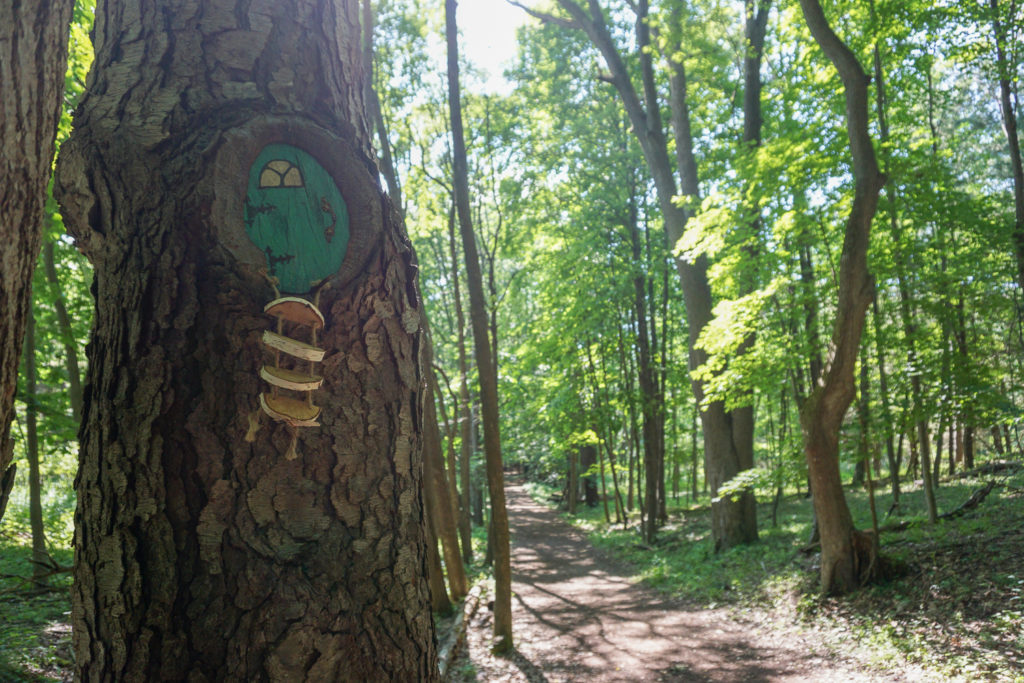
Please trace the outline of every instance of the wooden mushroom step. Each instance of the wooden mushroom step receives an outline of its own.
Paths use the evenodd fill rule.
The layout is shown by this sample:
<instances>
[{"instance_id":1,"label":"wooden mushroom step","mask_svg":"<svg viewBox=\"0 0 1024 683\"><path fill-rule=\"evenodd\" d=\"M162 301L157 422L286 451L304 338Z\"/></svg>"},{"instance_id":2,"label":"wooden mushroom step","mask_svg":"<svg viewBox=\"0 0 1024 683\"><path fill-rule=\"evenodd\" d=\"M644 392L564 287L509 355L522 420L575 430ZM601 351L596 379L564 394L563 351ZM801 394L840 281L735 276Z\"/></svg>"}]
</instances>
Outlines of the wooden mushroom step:
<instances>
[{"instance_id":1,"label":"wooden mushroom step","mask_svg":"<svg viewBox=\"0 0 1024 683\"><path fill-rule=\"evenodd\" d=\"M268 330L263 333L262 341L266 346L280 351L290 356L315 363L322 361L326 351L310 344L296 340Z\"/></svg>"},{"instance_id":2,"label":"wooden mushroom step","mask_svg":"<svg viewBox=\"0 0 1024 683\"><path fill-rule=\"evenodd\" d=\"M322 377L303 373L279 367L264 365L260 370L260 377L272 385L286 389L304 392L314 391L320 387L323 381Z\"/></svg>"},{"instance_id":3,"label":"wooden mushroom step","mask_svg":"<svg viewBox=\"0 0 1024 683\"><path fill-rule=\"evenodd\" d=\"M280 319L307 326L315 330L322 329L325 323L323 314L310 302L299 297L282 297L272 301L265 306L264 312Z\"/></svg>"},{"instance_id":4,"label":"wooden mushroom step","mask_svg":"<svg viewBox=\"0 0 1024 683\"><path fill-rule=\"evenodd\" d=\"M260 393L261 408L273 419L285 422L294 427L306 427L319 426L317 420L322 408L310 404L305 401L295 399L284 396L277 396Z\"/></svg>"}]
</instances>

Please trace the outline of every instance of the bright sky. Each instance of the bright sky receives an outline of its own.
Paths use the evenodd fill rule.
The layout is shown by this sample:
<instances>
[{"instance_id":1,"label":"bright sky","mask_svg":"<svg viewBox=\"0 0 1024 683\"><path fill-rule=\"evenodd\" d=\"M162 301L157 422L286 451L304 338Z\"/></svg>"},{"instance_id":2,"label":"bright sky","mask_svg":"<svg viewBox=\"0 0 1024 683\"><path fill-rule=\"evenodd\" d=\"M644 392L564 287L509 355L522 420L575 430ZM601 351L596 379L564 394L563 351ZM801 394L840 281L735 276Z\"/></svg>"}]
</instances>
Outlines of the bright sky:
<instances>
[{"instance_id":1,"label":"bright sky","mask_svg":"<svg viewBox=\"0 0 1024 683\"><path fill-rule=\"evenodd\" d=\"M509 4L504 0L459 0L457 7L457 19L461 34L460 49L467 60L489 77L486 84L488 90L498 90L502 84L502 73L516 55L515 30L530 17L522 10Z\"/></svg>"}]
</instances>

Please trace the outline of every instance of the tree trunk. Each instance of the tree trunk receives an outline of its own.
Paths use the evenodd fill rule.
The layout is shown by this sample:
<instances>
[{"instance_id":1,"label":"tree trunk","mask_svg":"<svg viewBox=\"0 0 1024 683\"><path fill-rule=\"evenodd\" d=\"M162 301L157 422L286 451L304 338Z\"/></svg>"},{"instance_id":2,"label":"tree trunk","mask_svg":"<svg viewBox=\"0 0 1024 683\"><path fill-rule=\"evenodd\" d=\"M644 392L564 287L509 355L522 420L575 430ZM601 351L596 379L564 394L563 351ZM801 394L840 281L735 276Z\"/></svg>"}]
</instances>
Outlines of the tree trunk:
<instances>
[{"instance_id":1,"label":"tree trunk","mask_svg":"<svg viewBox=\"0 0 1024 683\"><path fill-rule=\"evenodd\" d=\"M579 488L578 464L579 458L577 451L572 449L567 453L568 463L568 477L566 491L567 509L571 516L576 514Z\"/></svg>"},{"instance_id":2,"label":"tree trunk","mask_svg":"<svg viewBox=\"0 0 1024 683\"><path fill-rule=\"evenodd\" d=\"M32 276L41 244L44 210L65 81L69 24L73 5L72 0L27 0L0 4L0 155L6 167L0 187L0 311L0 515L2 519L14 480L13 445L10 436L10 426L14 416L14 400L26 321L29 307Z\"/></svg>"},{"instance_id":3,"label":"tree trunk","mask_svg":"<svg viewBox=\"0 0 1024 683\"><path fill-rule=\"evenodd\" d=\"M79 424L81 420L82 400L82 388L78 349L64 295L57 273L54 244L51 240L44 244L43 251L43 263L46 277L51 289L51 296L57 316L60 340L65 352L65 366L68 377L68 394L75 423Z\"/></svg>"},{"instance_id":4,"label":"tree trunk","mask_svg":"<svg viewBox=\"0 0 1024 683\"><path fill-rule=\"evenodd\" d=\"M738 474L753 465L753 413L751 407L743 407L736 411L727 411L723 400L710 402L701 412L705 451L705 473L712 495L712 533L716 551L757 540L756 501L752 491L746 490L737 497L717 497L718 488ZM699 185L690 121L685 66L682 61L672 58L670 67L671 121L676 144L677 167L681 192L691 202L699 199ZM707 276L707 258L702 255L689 262L678 258L676 265L681 277L689 330L689 366L691 371L707 362L707 353L697 345L700 333L712 318L713 300ZM658 192L662 211L666 216L666 230L672 244L678 243L693 212L692 208L679 209L673 198L664 193L669 189L664 180ZM705 397L703 383L695 380L691 384L698 405L703 405Z\"/></svg>"},{"instance_id":5,"label":"tree trunk","mask_svg":"<svg viewBox=\"0 0 1024 683\"><path fill-rule=\"evenodd\" d=\"M37 376L37 369L35 357L36 343L36 324L30 296L30 307L27 315L24 356L26 395L24 398L26 418L26 457L29 469L29 513L32 545L33 581L41 585L45 584L47 554L41 499L40 456L38 435Z\"/></svg>"},{"instance_id":6,"label":"tree trunk","mask_svg":"<svg viewBox=\"0 0 1024 683\"><path fill-rule=\"evenodd\" d=\"M427 574L430 591L432 611L438 614L449 614L453 606L447 591L441 558L437 548L438 540L435 519L432 514L433 507L429 502L426 510L427 524ZM429 491L429 486L424 487Z\"/></svg>"},{"instance_id":7,"label":"tree trunk","mask_svg":"<svg viewBox=\"0 0 1024 683\"><path fill-rule=\"evenodd\" d=\"M441 542L444 561L447 571L450 595L453 601L460 601L468 592L468 584L459 549L457 526L452 510L449 488L446 481L434 393L427 387L423 394L423 443L424 485L428 509L433 520L436 535ZM433 356L429 336L425 336L425 342L422 347L424 359L423 366L430 376ZM432 383L429 376L426 381Z\"/></svg>"},{"instance_id":8,"label":"tree trunk","mask_svg":"<svg viewBox=\"0 0 1024 683\"><path fill-rule=\"evenodd\" d=\"M582 474L582 479L585 504L589 507L596 507L599 502L597 475L593 471L597 463L598 452L596 447L592 444L588 444L580 447L579 454L580 470Z\"/></svg>"},{"instance_id":9,"label":"tree trunk","mask_svg":"<svg viewBox=\"0 0 1024 683\"><path fill-rule=\"evenodd\" d=\"M1022 160L1017 123L1017 113L1014 105L1015 99L1012 86L1014 68L1007 59L1008 36L999 15L1000 8L998 0L989 0L996 51L996 68L999 78L1000 107L1003 120L1003 130L1007 141L1010 165L1012 170L1015 216L1012 237L1017 266L1018 286L1024 290L1024 160Z\"/></svg>"},{"instance_id":10,"label":"tree trunk","mask_svg":"<svg viewBox=\"0 0 1024 683\"><path fill-rule=\"evenodd\" d=\"M504 488L500 438L496 365L490 340L487 314L483 291L483 280L470 210L467 161L461 111L455 0L445 0L447 47L448 89L453 145L453 172L458 216L464 251L470 302L470 315L481 394L488 485L491 501L491 517L495 580L494 624L494 652L505 652L513 648L511 613L511 581L509 531Z\"/></svg>"},{"instance_id":11,"label":"tree trunk","mask_svg":"<svg viewBox=\"0 0 1024 683\"><path fill-rule=\"evenodd\" d=\"M455 449L455 440L456 428L454 419L451 419L447 412L444 400L444 394L441 390L436 378L436 372L432 372L430 376L430 387L432 395L440 412L439 421L444 423L447 440L446 450L447 460L446 482L452 519L455 520L457 534L462 534L461 524L462 514L458 484L459 461ZM468 512L466 516L467 531L460 543L471 543L471 538L468 531ZM456 399L454 409L458 412L458 403ZM463 559L467 556L464 549L462 555Z\"/></svg>"},{"instance_id":12,"label":"tree trunk","mask_svg":"<svg viewBox=\"0 0 1024 683\"><path fill-rule=\"evenodd\" d=\"M357 1L293 0L251 8L215 0L184 0L173 9L108 0L97 6L96 59L72 134L62 151L57 186L65 223L95 267L96 312L81 435L72 622L79 680L437 680L438 672L428 587L420 437L423 381L418 361L421 327L412 251L399 216L380 188L365 117L359 12ZM273 421L259 406L283 398L264 381L286 356L261 343L282 346L264 307L279 295L270 274L285 292L307 300L277 321L277 332L318 347L284 347L311 360L290 369L323 378L315 397L320 414L297 398L274 412L285 420ZM291 243L268 243L267 224ZM316 309L326 320L317 334Z\"/></svg>"},{"instance_id":13,"label":"tree trunk","mask_svg":"<svg viewBox=\"0 0 1024 683\"><path fill-rule=\"evenodd\" d=\"M691 458L691 502L695 502L698 496L698 475L699 463L697 439L699 407L695 405L692 412L691 429Z\"/></svg>"},{"instance_id":14,"label":"tree trunk","mask_svg":"<svg viewBox=\"0 0 1024 683\"><path fill-rule=\"evenodd\" d=\"M842 593L856 588L871 578L878 569L873 542L855 529L843 492L838 459L839 431L846 412L855 395L854 373L867 309L871 302L873 284L867 267L867 255L871 224L885 179L878 166L868 128L868 79L856 57L831 29L818 0L799 0L806 22L814 38L838 71L845 90L847 128L852 156L852 168L855 185L854 197L846 227L839 274L839 291L830 355L822 372L801 410L804 444L822 550L821 587L825 593Z\"/></svg>"},{"instance_id":15,"label":"tree trunk","mask_svg":"<svg viewBox=\"0 0 1024 683\"><path fill-rule=\"evenodd\" d=\"M894 507L899 505L900 491L900 470L893 442L892 422L888 391L889 391L884 348L881 339L881 320L876 291L876 295L872 300L872 308L874 328L874 342L879 375L879 389L881 400L881 419L885 427L885 442L888 467L890 478L890 486Z\"/></svg>"},{"instance_id":16,"label":"tree trunk","mask_svg":"<svg viewBox=\"0 0 1024 683\"><path fill-rule=\"evenodd\" d=\"M377 132L378 151L378 165L385 180L392 203L405 216L405 210L398 173L393 160L391 146L379 96L375 87L374 70L375 65L374 54L374 28L375 18L372 0L362 0L363 66L369 76L365 80L365 96L367 115L372 129Z\"/></svg>"},{"instance_id":17,"label":"tree trunk","mask_svg":"<svg viewBox=\"0 0 1024 683\"><path fill-rule=\"evenodd\" d=\"M655 381L644 289L646 275L639 268L641 253L638 219L634 198L631 197L628 224L634 269L633 283L634 295L634 317L637 327L636 350L637 372L640 394L640 411L642 416L643 454L645 469L645 496L643 504L645 509L645 522L643 528L643 538L648 543L652 543L656 533L659 517L658 480L664 478L664 465L658 451L659 436L658 429L663 420L659 420L660 413L664 410Z\"/></svg>"},{"instance_id":18,"label":"tree trunk","mask_svg":"<svg viewBox=\"0 0 1024 683\"><path fill-rule=\"evenodd\" d=\"M627 518L626 509L623 505L623 496L618 484L618 475L613 446L614 436L613 429L605 420L599 424L594 424L594 433L599 435L604 444L603 454L608 457L608 468L611 472L611 495L615 510L615 523L626 522ZM598 416L605 415L611 404L611 399L608 393L609 380L607 370L607 360L602 356L598 356L601 360L601 383L597 382L597 369L594 363L592 348L595 344L587 344L587 360L591 370L591 376L593 380L594 411ZM604 477L604 461L602 456L601 465L601 487L603 491L607 486ZM608 500L604 498L605 517L607 517Z\"/></svg>"},{"instance_id":19,"label":"tree trunk","mask_svg":"<svg viewBox=\"0 0 1024 683\"><path fill-rule=\"evenodd\" d=\"M459 401L458 420L461 432L460 449L460 474L462 481L459 524L462 545L463 559L468 564L472 562L471 513L470 497L472 488L471 463L475 442L473 428L472 400L470 395L468 383L468 367L465 334L464 311L460 285L459 268L456 247L455 221L450 215L449 226L449 243L455 312L456 316L459 374Z\"/></svg>"}]
</instances>

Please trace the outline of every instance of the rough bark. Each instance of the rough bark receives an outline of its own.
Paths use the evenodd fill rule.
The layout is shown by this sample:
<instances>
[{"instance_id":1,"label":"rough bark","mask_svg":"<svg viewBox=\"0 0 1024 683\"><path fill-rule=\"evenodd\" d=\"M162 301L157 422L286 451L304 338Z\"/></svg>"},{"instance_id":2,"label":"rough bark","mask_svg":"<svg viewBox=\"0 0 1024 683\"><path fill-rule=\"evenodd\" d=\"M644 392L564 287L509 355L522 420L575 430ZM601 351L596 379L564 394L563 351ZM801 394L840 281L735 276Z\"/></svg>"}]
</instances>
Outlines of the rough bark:
<instances>
[{"instance_id":1,"label":"rough bark","mask_svg":"<svg viewBox=\"0 0 1024 683\"><path fill-rule=\"evenodd\" d=\"M494 615L494 652L504 652L512 649L511 584L509 530L505 497L500 438L496 364L494 359L483 287L483 279L470 208L466 149L462 121L455 0L445 0L447 48L448 90L453 146L453 180L467 275L467 287L470 297L470 320L473 333L475 355L480 385L484 444L488 485L491 502L491 539L494 558L495 588Z\"/></svg>"},{"instance_id":2,"label":"rough bark","mask_svg":"<svg viewBox=\"0 0 1024 683\"><path fill-rule=\"evenodd\" d=\"M813 389L801 409L805 452L822 550L821 585L823 592L840 593L855 589L870 579L879 568L872 541L864 534L856 531L843 492L838 459L839 433L843 419L855 395L855 368L867 310L872 298L873 283L866 263L871 224L885 178L879 169L868 129L868 78L856 57L832 30L818 0L799 0L805 20L814 38L839 73L844 88L847 130L852 157L852 169L855 186L853 203L847 220L839 273L839 289L830 352Z\"/></svg>"},{"instance_id":3,"label":"rough bark","mask_svg":"<svg viewBox=\"0 0 1024 683\"><path fill-rule=\"evenodd\" d=\"M0 307L0 520L14 480L13 447L10 438L10 426L14 416L14 398L30 296L31 281L41 243L45 202L61 105L67 59L68 30L73 4L72 0L28 0L0 5L0 153L3 181L0 185Z\"/></svg>"},{"instance_id":4,"label":"rough bark","mask_svg":"<svg viewBox=\"0 0 1024 683\"><path fill-rule=\"evenodd\" d=\"M72 622L78 680L437 680L438 670L427 582L421 463L420 302L416 299L415 260L399 216L380 189L365 118L358 3L309 0L237 5L219 0L182 0L173 6L108 1L96 6L96 58L72 134L61 155L57 187L66 224L95 267L96 312L81 433ZM352 228L345 260L319 291L318 305L327 321L316 343L326 351L315 401L323 407L321 426L298 429L260 417L262 333L274 324L262 308L277 295L266 278L267 258L245 234L244 209L249 168L266 143L286 142L312 154L338 187L348 208Z\"/></svg>"}]
</instances>

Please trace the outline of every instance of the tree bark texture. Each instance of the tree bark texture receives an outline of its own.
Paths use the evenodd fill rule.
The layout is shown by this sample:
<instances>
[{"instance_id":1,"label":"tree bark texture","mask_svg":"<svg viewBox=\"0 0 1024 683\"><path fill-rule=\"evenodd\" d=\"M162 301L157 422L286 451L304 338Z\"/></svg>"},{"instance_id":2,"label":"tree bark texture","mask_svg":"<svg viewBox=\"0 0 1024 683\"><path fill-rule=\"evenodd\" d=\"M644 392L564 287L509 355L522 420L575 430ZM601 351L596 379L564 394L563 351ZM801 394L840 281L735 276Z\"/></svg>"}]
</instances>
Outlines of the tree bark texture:
<instances>
[{"instance_id":1,"label":"tree bark texture","mask_svg":"<svg viewBox=\"0 0 1024 683\"><path fill-rule=\"evenodd\" d=\"M0 188L0 310L0 520L13 482L13 445L10 439L10 427L14 414L14 398L30 297L31 281L41 243L45 200L60 113L67 59L68 30L73 4L72 0L28 0L0 5L0 158L2 165Z\"/></svg>"},{"instance_id":2,"label":"tree bark texture","mask_svg":"<svg viewBox=\"0 0 1024 683\"><path fill-rule=\"evenodd\" d=\"M855 369L867 310L872 298L873 283L866 263L871 224L885 178L878 166L868 128L868 79L856 57L832 30L818 0L799 0L806 22L814 38L839 73L845 92L847 129L852 156L852 170L855 183L854 198L848 218L840 263L838 299L829 355L801 411L805 453L822 550L821 585L823 592L840 593L855 589L871 578L878 567L872 542L854 529L851 515L845 500L839 469L839 434L843 419L855 395Z\"/></svg>"},{"instance_id":3,"label":"tree bark texture","mask_svg":"<svg viewBox=\"0 0 1024 683\"><path fill-rule=\"evenodd\" d=\"M187 0L156 4L107 1L96 6L95 61L71 136L61 155L57 187L67 227L95 266L96 313L83 411L72 608L77 677L84 681L437 680L438 670L428 590L421 460L420 308L415 281L415 260L399 216L380 189L364 112L358 2L318 0L232 3L222 0ZM245 233L246 189L253 160L269 143L287 143L308 152L337 185L352 221L345 260L313 296L327 321L315 344L327 352L318 368L324 383L315 393L321 426L298 428L272 421L259 410L260 366L270 361L260 338L275 323L262 310L277 294L266 275L267 258Z\"/></svg>"},{"instance_id":4,"label":"tree bark texture","mask_svg":"<svg viewBox=\"0 0 1024 683\"><path fill-rule=\"evenodd\" d=\"M470 298L470 319L480 386L488 489L491 501L491 543L494 557L495 590L494 613L494 652L504 652L513 649L511 603L510 537L505 498L500 436L497 383L497 367L492 348L483 288L483 279L470 208L467 157L461 111L456 14L456 0L445 0L447 48L448 90L453 146L453 181L467 274L467 287Z\"/></svg>"}]
</instances>

